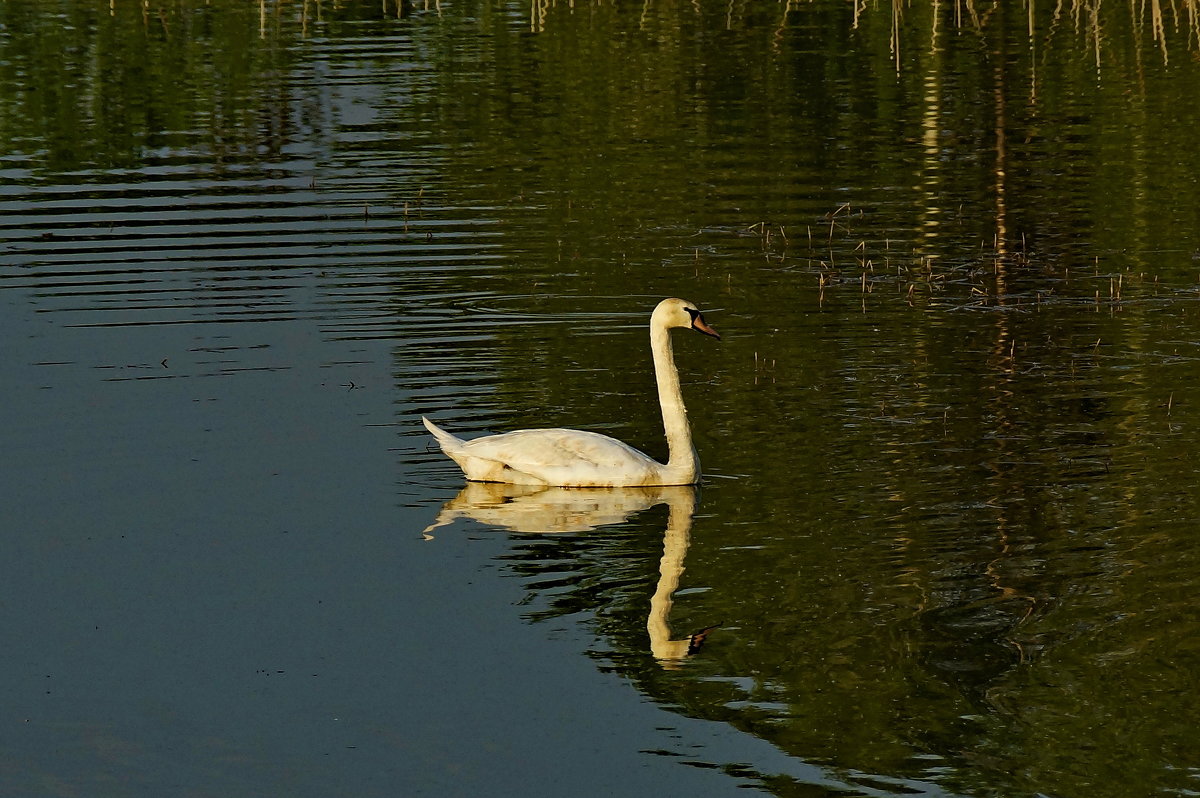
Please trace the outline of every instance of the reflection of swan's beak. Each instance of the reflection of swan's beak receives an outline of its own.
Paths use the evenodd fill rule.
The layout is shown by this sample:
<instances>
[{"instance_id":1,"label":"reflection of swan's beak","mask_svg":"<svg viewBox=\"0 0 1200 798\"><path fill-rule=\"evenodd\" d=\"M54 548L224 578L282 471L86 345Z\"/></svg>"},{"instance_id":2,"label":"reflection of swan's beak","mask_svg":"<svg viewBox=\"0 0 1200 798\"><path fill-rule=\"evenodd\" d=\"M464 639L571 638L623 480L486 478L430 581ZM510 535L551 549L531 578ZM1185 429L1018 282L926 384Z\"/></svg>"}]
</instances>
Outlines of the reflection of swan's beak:
<instances>
[{"instance_id":1,"label":"reflection of swan's beak","mask_svg":"<svg viewBox=\"0 0 1200 798\"><path fill-rule=\"evenodd\" d=\"M709 633L721 625L718 623L702 629L690 636L687 652L689 656L698 652L703 645Z\"/></svg>"},{"instance_id":2,"label":"reflection of swan's beak","mask_svg":"<svg viewBox=\"0 0 1200 798\"><path fill-rule=\"evenodd\" d=\"M674 669L683 661L693 656L699 652L710 632L721 625L715 624L698 631L686 638L674 640L652 640L652 654L664 669Z\"/></svg>"}]
</instances>

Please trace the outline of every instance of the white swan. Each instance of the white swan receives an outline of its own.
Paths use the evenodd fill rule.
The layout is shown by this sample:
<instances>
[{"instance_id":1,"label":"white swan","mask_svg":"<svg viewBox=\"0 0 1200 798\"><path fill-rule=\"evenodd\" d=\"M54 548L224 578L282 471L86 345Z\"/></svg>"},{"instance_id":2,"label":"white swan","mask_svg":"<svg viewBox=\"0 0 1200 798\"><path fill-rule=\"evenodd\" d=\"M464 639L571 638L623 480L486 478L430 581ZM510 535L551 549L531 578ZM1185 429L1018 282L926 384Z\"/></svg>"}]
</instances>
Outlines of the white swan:
<instances>
[{"instance_id":1,"label":"white swan","mask_svg":"<svg viewBox=\"0 0 1200 798\"><path fill-rule=\"evenodd\" d=\"M659 303L651 316L650 335L657 386L669 452L668 462L664 465L620 441L598 433L566 429L521 430L465 441L453 436L423 417L424 424L437 440L444 453L461 467L468 481L571 487L659 486L696 484L700 477L700 466L692 441L674 359L669 329L678 327L689 328L720 339L718 333L706 323L697 306L685 300L671 297Z\"/></svg>"}]
</instances>

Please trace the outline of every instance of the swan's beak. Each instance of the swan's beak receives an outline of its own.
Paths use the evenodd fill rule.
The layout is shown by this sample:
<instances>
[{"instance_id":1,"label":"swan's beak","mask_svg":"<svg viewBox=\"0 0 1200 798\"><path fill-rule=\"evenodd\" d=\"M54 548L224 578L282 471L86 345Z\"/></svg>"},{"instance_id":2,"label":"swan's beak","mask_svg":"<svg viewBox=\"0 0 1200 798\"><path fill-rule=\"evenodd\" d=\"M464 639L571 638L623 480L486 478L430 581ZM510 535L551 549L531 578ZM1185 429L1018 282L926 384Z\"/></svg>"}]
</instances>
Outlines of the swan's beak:
<instances>
[{"instance_id":1,"label":"swan's beak","mask_svg":"<svg viewBox=\"0 0 1200 798\"><path fill-rule=\"evenodd\" d=\"M700 332L718 339L719 341L720 337L717 331L707 324L702 315L697 313L692 320L692 328Z\"/></svg>"}]
</instances>

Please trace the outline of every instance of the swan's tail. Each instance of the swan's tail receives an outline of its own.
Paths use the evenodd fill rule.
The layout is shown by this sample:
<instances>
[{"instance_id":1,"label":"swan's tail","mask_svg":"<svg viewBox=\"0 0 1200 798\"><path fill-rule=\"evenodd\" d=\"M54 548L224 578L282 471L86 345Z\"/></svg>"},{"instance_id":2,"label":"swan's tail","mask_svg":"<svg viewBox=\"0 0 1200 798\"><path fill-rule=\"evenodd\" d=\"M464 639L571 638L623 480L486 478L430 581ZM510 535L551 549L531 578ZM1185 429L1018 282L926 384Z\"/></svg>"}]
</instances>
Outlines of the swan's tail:
<instances>
[{"instance_id":1,"label":"swan's tail","mask_svg":"<svg viewBox=\"0 0 1200 798\"><path fill-rule=\"evenodd\" d=\"M443 451L448 453L459 449L464 443L464 441L445 431L436 425L426 417L422 416L422 421L429 432L435 437Z\"/></svg>"}]
</instances>

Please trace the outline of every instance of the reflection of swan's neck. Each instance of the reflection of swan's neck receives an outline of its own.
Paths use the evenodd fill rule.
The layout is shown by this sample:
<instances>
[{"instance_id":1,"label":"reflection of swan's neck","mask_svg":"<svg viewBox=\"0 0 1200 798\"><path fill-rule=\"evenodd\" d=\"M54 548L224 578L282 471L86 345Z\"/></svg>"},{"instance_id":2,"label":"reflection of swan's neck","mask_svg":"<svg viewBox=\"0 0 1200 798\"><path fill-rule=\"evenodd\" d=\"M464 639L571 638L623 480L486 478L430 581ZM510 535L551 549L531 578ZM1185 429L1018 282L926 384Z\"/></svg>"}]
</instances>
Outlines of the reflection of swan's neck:
<instances>
[{"instance_id":1,"label":"reflection of swan's neck","mask_svg":"<svg viewBox=\"0 0 1200 798\"><path fill-rule=\"evenodd\" d=\"M660 576L652 599L647 625L653 656L666 667L687 657L691 652L691 638L672 640L669 619L673 603L672 597L679 584L684 568L684 560L689 544L696 497L693 488L689 486L674 489L674 493L667 496L670 508L659 569Z\"/></svg>"},{"instance_id":2,"label":"reflection of swan's neck","mask_svg":"<svg viewBox=\"0 0 1200 798\"><path fill-rule=\"evenodd\" d=\"M677 369L673 357L673 349L669 330L662 324L651 324L651 345L660 403L669 453L668 468L680 471L681 482L691 483L699 473L698 457L693 446Z\"/></svg>"}]
</instances>

